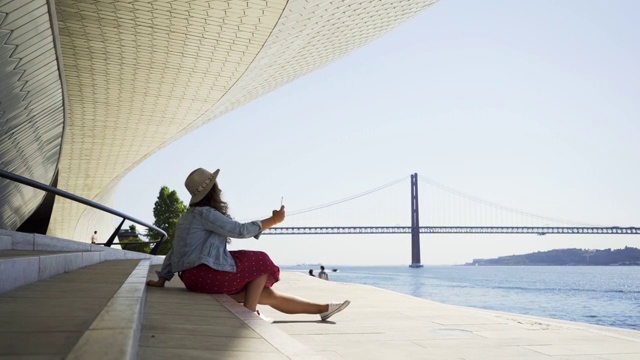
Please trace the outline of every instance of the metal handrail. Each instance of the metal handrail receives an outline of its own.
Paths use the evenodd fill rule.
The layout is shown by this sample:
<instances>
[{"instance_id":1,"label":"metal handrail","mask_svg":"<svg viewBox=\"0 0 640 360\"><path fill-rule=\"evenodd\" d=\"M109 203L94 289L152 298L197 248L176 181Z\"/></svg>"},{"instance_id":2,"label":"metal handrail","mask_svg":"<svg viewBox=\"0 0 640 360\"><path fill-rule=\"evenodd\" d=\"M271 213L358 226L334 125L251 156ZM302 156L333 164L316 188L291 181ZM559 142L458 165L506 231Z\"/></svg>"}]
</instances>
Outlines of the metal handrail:
<instances>
[{"instance_id":1,"label":"metal handrail","mask_svg":"<svg viewBox=\"0 0 640 360\"><path fill-rule=\"evenodd\" d=\"M149 241L129 242L121 242L115 243L115 242L111 245L131 245L148 244L152 244L160 242L159 240L151 240L153 241ZM104 242L106 243L93 243L91 244L98 245L105 245L108 243Z\"/></svg>"},{"instance_id":2,"label":"metal handrail","mask_svg":"<svg viewBox=\"0 0 640 360\"><path fill-rule=\"evenodd\" d=\"M73 201L95 208L119 217L123 218L120 224L104 245L104 246L109 247L112 245L125 220L127 220L154 230L162 234L161 238L151 250L150 255L156 255L159 249L161 244L168 236L166 232L155 226L116 210L95 202L65 191L39 182L4 170L0 169L0 177L32 187L46 192L50 192Z\"/></svg>"}]
</instances>

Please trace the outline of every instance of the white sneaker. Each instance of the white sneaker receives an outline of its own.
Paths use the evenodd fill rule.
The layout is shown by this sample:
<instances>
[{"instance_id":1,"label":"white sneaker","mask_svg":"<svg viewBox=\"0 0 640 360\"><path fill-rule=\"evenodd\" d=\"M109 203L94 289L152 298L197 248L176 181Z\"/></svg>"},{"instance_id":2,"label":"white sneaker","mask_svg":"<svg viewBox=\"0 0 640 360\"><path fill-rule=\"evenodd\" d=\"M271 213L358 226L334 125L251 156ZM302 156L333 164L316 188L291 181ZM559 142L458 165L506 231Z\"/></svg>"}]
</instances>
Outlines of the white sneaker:
<instances>
[{"instance_id":1,"label":"white sneaker","mask_svg":"<svg viewBox=\"0 0 640 360\"><path fill-rule=\"evenodd\" d=\"M273 319L263 315L262 315L257 309L255 313L262 319L267 322L271 324L274 320Z\"/></svg>"},{"instance_id":2,"label":"white sneaker","mask_svg":"<svg viewBox=\"0 0 640 360\"><path fill-rule=\"evenodd\" d=\"M350 300L346 300L346 301L339 303L341 302L333 302L329 303L329 306L328 311L320 314L321 320L324 321L328 320L330 317L339 312L343 310L350 304Z\"/></svg>"}]
</instances>

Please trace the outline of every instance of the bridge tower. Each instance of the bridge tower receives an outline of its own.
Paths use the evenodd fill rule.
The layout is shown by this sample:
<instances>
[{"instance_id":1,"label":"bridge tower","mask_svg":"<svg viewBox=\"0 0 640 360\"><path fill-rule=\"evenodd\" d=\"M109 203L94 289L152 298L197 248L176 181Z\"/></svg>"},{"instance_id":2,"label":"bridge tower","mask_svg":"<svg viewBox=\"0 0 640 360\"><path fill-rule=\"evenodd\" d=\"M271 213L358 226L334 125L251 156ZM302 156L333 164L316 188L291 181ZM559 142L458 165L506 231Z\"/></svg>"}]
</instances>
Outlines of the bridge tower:
<instances>
[{"instance_id":1,"label":"bridge tower","mask_svg":"<svg viewBox=\"0 0 640 360\"><path fill-rule=\"evenodd\" d=\"M410 267L413 268L420 268L424 266L421 264L420 253L420 235L419 214L418 191L418 173L411 174L411 227L412 259Z\"/></svg>"}]
</instances>

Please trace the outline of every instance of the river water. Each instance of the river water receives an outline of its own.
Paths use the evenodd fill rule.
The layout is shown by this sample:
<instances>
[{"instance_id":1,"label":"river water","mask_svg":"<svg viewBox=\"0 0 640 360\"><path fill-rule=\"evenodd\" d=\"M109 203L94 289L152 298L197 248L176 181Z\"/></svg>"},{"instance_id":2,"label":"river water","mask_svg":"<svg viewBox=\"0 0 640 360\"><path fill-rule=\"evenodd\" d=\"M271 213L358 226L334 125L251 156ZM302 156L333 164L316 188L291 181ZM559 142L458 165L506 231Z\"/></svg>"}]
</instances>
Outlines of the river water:
<instances>
[{"instance_id":1,"label":"river water","mask_svg":"<svg viewBox=\"0 0 640 360\"><path fill-rule=\"evenodd\" d=\"M606 266L448 266L428 266L416 269L405 266L383 266L369 267L331 266L325 265L328 269L337 268L338 272L329 272L330 280L369 285L443 303L566 320L640 330L640 267ZM306 272L313 267L315 273L319 272L318 266L284 266L281 270Z\"/></svg>"}]
</instances>

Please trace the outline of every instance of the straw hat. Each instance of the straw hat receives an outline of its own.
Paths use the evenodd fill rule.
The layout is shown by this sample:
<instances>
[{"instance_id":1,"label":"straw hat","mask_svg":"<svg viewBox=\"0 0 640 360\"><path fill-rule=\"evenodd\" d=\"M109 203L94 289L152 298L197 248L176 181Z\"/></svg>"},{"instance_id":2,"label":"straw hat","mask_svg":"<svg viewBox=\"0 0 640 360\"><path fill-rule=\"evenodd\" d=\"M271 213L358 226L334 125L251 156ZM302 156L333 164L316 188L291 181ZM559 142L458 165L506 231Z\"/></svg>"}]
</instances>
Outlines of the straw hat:
<instances>
[{"instance_id":1,"label":"straw hat","mask_svg":"<svg viewBox=\"0 0 640 360\"><path fill-rule=\"evenodd\" d=\"M202 168L198 168L190 173L187 178L185 182L185 186L189 192L192 196L189 205L191 205L203 199L206 195L212 188L215 183L216 183L216 179L219 173L220 169L216 170L212 173Z\"/></svg>"}]
</instances>

